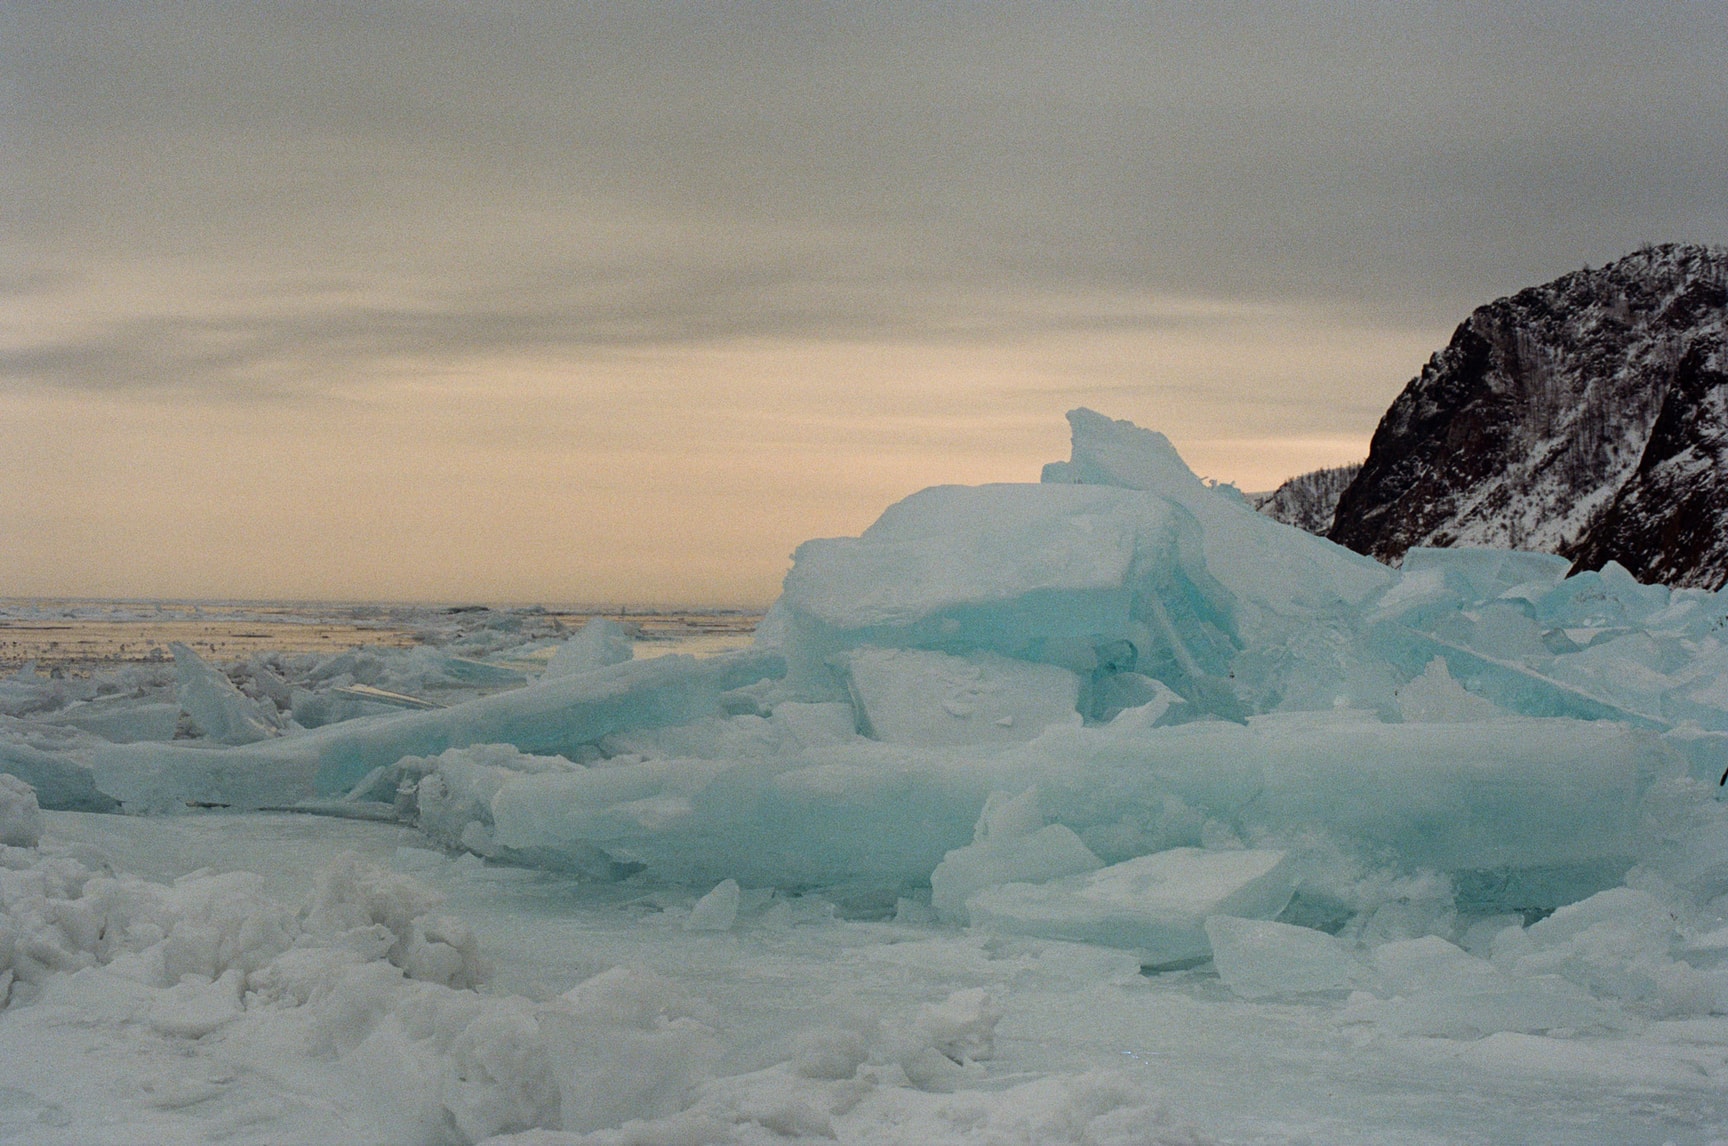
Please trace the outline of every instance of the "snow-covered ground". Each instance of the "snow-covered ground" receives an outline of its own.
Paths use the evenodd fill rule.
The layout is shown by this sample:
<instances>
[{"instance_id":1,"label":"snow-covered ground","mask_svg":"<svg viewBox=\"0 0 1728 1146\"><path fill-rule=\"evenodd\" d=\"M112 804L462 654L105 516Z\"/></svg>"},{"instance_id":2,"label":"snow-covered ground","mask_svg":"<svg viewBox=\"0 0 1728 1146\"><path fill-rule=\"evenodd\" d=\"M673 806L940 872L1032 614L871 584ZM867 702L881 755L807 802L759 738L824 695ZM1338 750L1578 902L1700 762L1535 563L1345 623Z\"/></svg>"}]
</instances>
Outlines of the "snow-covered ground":
<instances>
[{"instance_id":1,"label":"snow-covered ground","mask_svg":"<svg viewBox=\"0 0 1728 1146\"><path fill-rule=\"evenodd\" d=\"M1211 968L1147 976L1131 953L1044 939L995 937L927 920L842 921L819 896L751 900L727 931L690 930L692 893L642 882L594 885L566 876L448 857L407 827L278 814L134 818L48 812L43 852L173 882L184 900L214 873L259 872L247 917L315 899L316 874L341 853L416 881L471 931L490 970L477 993L415 983L359 957L304 987L256 992L205 1034L197 1022L175 1028L165 991L99 968L55 975L39 998L8 1010L0 1024L0 1132L28 1142L451 1141L445 1105L466 1085L476 1109L494 1089L522 1103L523 1080L567 1070L607 1078L624 1093L699 1059L692 1112L596 1141L784 1141L784 1132L862 1142L1707 1142L1728 1127L1728 1023L1717 1017L1652 1020L1602 1015L1596 1031L1458 1038L1413 1033L1341 990L1260 1002L1238 998ZM534 1034L534 1015L564 1006L560 994L615 968L649 985L648 1022L631 1022L628 983L615 988L604 1019L559 1045ZM969 1019L986 1060L962 1068L928 1049ZM928 1020L952 999L957 1021ZM472 1053L487 1034L506 1046ZM463 1038L485 1021L500 1029Z\"/></svg>"},{"instance_id":2,"label":"snow-covered ground","mask_svg":"<svg viewBox=\"0 0 1728 1146\"><path fill-rule=\"evenodd\" d=\"M752 647L708 657L637 658L626 633L606 621L534 647L506 618L464 645L210 663L183 648L172 669L130 666L79 683L20 673L0 686L0 1138L34 1142L726 1143L1705 1142L1728 1140L1728 810L1716 780L1728 763L1728 597L1640 585L1616 569L1564 579L1564 561L1503 551L1414 551L1398 573L1257 515L1231 490L1201 484L1158 436L1077 411L1073 455L1037 484L927 490L893 507L861 538L807 542Z\"/></svg>"}]
</instances>

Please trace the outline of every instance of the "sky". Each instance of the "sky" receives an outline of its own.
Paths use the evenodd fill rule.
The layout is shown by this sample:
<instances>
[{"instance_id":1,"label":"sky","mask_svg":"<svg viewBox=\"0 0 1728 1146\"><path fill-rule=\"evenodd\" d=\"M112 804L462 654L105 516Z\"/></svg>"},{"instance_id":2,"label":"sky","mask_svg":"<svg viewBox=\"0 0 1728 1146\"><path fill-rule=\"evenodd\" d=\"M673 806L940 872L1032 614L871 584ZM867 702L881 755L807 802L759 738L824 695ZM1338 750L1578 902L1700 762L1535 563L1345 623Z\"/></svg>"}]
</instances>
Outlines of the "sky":
<instances>
[{"instance_id":1,"label":"sky","mask_svg":"<svg viewBox=\"0 0 1728 1146\"><path fill-rule=\"evenodd\" d=\"M0 595L758 605L770 602L801 539L857 533L891 502L929 484L1036 480L1040 463L1067 456L1065 410L1082 405L1167 433L1197 472L1253 491L1317 466L1360 460L1383 409L1476 305L1654 242L1728 242L1728 3L903 3L115 2L0 5Z\"/></svg>"}]
</instances>

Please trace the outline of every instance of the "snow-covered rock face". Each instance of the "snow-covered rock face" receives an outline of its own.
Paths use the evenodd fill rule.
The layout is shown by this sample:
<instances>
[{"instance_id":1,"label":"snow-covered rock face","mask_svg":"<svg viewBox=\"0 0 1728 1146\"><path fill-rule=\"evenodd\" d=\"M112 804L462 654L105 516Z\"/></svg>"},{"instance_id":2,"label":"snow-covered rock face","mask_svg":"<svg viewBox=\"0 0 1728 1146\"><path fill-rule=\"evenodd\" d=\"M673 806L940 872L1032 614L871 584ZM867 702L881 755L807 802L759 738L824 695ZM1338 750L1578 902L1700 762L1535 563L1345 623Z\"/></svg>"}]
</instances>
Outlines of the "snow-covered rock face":
<instances>
[{"instance_id":1,"label":"snow-covered rock face","mask_svg":"<svg viewBox=\"0 0 1728 1146\"><path fill-rule=\"evenodd\" d=\"M1586 534L1567 550L1581 569L1596 569L1614 560L1646 581L1716 588L1728 583L1728 411L1728 335L1720 331L1713 337L1696 339L1680 361L1637 468Z\"/></svg>"},{"instance_id":2,"label":"snow-covered rock face","mask_svg":"<svg viewBox=\"0 0 1728 1146\"><path fill-rule=\"evenodd\" d=\"M1728 252L1718 248L1665 246L1647 249L1598 270L1580 271L1482 307L1467 320L1390 406L1374 436L1369 457L1338 503L1327 537L1360 552L1393 562L1412 546L1493 546L1577 555L1582 569L1617 561L1643 580L1716 588L1728 580L1728 563L1720 546L1728 495L1721 484L1723 349L1728 332Z\"/></svg>"},{"instance_id":3,"label":"snow-covered rock face","mask_svg":"<svg viewBox=\"0 0 1728 1146\"><path fill-rule=\"evenodd\" d=\"M1322 468L1287 479L1276 490L1264 494L1248 495L1251 502L1258 511L1276 520L1314 534L1324 536L1332 523L1338 501L1362 468L1359 462L1342 466Z\"/></svg>"}]
</instances>

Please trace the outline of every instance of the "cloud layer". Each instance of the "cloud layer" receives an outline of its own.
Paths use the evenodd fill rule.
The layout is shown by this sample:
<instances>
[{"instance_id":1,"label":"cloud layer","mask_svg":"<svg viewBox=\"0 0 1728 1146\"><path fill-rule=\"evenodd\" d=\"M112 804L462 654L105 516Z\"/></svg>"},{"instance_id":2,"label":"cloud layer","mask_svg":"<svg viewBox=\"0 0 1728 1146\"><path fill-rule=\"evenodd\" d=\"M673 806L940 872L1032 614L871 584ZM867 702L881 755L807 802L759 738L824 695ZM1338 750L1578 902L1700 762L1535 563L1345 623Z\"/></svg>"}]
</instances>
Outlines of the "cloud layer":
<instances>
[{"instance_id":1,"label":"cloud layer","mask_svg":"<svg viewBox=\"0 0 1728 1146\"><path fill-rule=\"evenodd\" d=\"M923 347L967 398L944 405L960 437L966 418L1018 420L1072 397L1206 441L1365 441L1376 412L1472 305L1651 241L1728 241L1728 5L1502 4L1166 4L174 3L67 3L7 6L0 31L5 186L0 401L55 394L89 402L268 405L316 418L330 401L381 401L410 383L420 404L485 382L508 404L526 376L585 407L613 400L621 360L703 376L692 364L732 346L780 348L757 366L766 375L821 368L802 385L702 393L690 382L668 400L827 423L852 415L844 347ZM668 411L646 398L611 406L646 434ZM864 452L902 449L901 430L878 426ZM662 394L663 375L641 374L625 393Z\"/></svg>"}]
</instances>

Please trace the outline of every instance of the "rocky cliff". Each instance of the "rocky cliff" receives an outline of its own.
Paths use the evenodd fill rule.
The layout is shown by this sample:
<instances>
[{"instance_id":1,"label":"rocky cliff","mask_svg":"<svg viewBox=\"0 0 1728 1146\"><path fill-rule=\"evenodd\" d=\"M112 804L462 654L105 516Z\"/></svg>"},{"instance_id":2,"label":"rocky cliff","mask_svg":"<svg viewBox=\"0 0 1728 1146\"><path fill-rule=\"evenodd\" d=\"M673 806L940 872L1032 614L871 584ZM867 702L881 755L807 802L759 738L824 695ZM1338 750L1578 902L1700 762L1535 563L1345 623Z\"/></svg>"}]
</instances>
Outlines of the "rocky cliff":
<instances>
[{"instance_id":1,"label":"rocky cliff","mask_svg":"<svg viewBox=\"0 0 1728 1146\"><path fill-rule=\"evenodd\" d=\"M1327 536L1359 552L1395 562L1412 546L1488 545L1563 553L1584 569L1617 560L1642 580L1712 587L1728 582L1728 457L1728 396L1723 380L1728 342L1728 249L1694 246L1652 246L1602 268L1583 270L1478 308L1394 401L1375 432L1367 462L1340 497Z\"/></svg>"}]
</instances>

